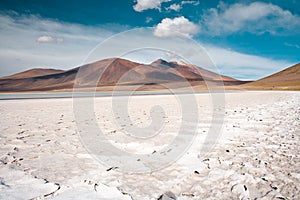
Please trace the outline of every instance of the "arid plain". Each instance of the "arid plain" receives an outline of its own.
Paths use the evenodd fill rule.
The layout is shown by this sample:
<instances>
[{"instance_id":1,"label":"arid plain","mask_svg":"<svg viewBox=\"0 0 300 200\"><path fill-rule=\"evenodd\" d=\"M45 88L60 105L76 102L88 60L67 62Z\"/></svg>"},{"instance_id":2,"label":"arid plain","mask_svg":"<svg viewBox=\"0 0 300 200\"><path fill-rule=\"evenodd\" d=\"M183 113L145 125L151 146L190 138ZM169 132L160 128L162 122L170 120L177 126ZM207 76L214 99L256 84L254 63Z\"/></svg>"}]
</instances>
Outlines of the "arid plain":
<instances>
[{"instance_id":1,"label":"arid plain","mask_svg":"<svg viewBox=\"0 0 300 200\"><path fill-rule=\"evenodd\" d=\"M187 152L175 162L161 170L150 173L124 173L118 170L118 166L108 166L98 163L82 144L77 128L72 99L46 99L4 100L0 101L1 124L0 166L1 176L1 191L0 198L9 199L38 199L42 198L69 199L157 199L165 193L170 196L170 192L180 199L202 199L206 198L221 199L298 199L300 191L299 154L299 123L300 109L299 100L300 96L299 92L287 91L266 91L262 92L234 92L225 94L225 108L221 134L211 150L200 155L207 134L212 124L212 113L214 108L212 103L210 94L195 94L199 113L199 124L197 125L196 136ZM99 127L113 144L119 148L135 154L151 154L157 151L177 134L181 123L181 107L176 97L171 95L157 95L153 96L130 96L129 114L132 124L124 122L123 126L117 126L113 119L117 116L111 109L112 97L95 98L95 114ZM132 126L147 127L151 121L150 110L153 105L160 105L166 113L163 130L153 140L142 143L130 143L122 142L124 126Z\"/></svg>"}]
</instances>

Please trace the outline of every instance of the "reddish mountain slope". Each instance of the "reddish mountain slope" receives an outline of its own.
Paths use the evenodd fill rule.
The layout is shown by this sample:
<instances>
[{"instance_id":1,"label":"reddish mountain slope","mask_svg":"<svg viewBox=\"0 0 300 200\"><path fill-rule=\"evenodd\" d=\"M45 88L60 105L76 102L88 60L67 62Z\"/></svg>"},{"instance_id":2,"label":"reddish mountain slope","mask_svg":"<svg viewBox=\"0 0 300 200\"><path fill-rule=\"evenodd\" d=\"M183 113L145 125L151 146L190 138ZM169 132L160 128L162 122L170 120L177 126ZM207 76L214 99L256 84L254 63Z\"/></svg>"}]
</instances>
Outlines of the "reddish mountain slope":
<instances>
[{"instance_id":1,"label":"reddish mountain slope","mask_svg":"<svg viewBox=\"0 0 300 200\"><path fill-rule=\"evenodd\" d=\"M160 83L180 82L188 80L189 81L198 81L203 82L203 80L238 82L238 81L229 77L221 76L217 74L196 66L178 62L168 62L160 59L148 65L142 64L119 58L115 59L111 58L102 60L79 67L67 71L53 70L44 71L42 70L30 70L0 79L0 91L32 91L36 90L41 91L68 89L72 89L75 82L82 87L106 86L119 84L120 85L125 85L146 84L150 85ZM80 74L80 77L75 75Z\"/></svg>"}]
</instances>

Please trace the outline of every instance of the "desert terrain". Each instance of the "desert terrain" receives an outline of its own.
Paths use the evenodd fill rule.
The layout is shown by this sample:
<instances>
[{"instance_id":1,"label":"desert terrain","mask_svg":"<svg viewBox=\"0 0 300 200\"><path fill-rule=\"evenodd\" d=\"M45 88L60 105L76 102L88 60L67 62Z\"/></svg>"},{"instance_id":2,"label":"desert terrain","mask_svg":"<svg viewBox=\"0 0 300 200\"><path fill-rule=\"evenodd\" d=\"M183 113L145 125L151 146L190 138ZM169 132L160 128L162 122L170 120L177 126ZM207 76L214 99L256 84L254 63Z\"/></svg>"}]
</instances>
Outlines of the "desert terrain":
<instances>
[{"instance_id":1,"label":"desert terrain","mask_svg":"<svg viewBox=\"0 0 300 200\"><path fill-rule=\"evenodd\" d=\"M74 106L72 98L54 99L0 100L1 135L0 146L0 199L116 199L120 200L139 199L176 199L181 200L196 199L300 199L300 159L299 155L300 129L300 96L299 92L287 91L237 92L225 93L224 110L213 106L210 94L198 94L190 97L196 99L199 116L195 138L189 141L191 145L185 153L163 169L145 173L123 172L118 165L109 165L97 161L83 144L78 129L74 115ZM128 112L131 122L124 121L119 124L114 120L117 116L119 107L113 113L111 105L113 99L126 97L103 97L94 99L94 108L97 124L111 143L117 147L134 155L144 154L149 155L159 153L159 149L168 144L178 132L182 118L181 113L183 108L174 95L157 95L153 96L134 96L130 97ZM134 125L146 130L151 120L150 113L152 106L160 105L165 112L164 125L161 131L149 141L139 142L125 142L124 129ZM211 118L214 110L218 113L223 113L222 128L219 133L210 132L212 136L220 134L209 151L202 152L203 145L210 145L204 142L210 129L216 122Z\"/></svg>"}]
</instances>

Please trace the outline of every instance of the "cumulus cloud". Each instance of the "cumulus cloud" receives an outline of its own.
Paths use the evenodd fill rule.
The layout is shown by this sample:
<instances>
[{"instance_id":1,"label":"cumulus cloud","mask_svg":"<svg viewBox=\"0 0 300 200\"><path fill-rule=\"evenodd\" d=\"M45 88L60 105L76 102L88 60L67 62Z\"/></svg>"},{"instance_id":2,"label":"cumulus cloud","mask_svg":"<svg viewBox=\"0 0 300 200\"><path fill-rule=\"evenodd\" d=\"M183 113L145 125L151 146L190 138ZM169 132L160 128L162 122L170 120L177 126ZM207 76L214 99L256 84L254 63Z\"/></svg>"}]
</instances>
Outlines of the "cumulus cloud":
<instances>
[{"instance_id":1,"label":"cumulus cloud","mask_svg":"<svg viewBox=\"0 0 300 200\"><path fill-rule=\"evenodd\" d=\"M167 18L163 19L155 28L154 33L155 36L160 37L181 37L181 36L190 38L194 35L199 32L199 27L184 17L182 16L173 19Z\"/></svg>"},{"instance_id":2,"label":"cumulus cloud","mask_svg":"<svg viewBox=\"0 0 300 200\"><path fill-rule=\"evenodd\" d=\"M267 32L274 34L288 33L290 31L296 31L300 33L300 16L294 15L288 10L284 10L278 6L270 3L258 2L254 2L250 4L235 3L229 6L227 4L221 3L218 8L214 8L210 9L203 15L201 20L202 28L211 34L216 35L231 34L237 32L249 32L257 34L261 34Z\"/></svg>"},{"instance_id":3,"label":"cumulus cloud","mask_svg":"<svg viewBox=\"0 0 300 200\"><path fill-rule=\"evenodd\" d=\"M161 5L162 3L172 1L170 0L137 0L135 5L133 7L134 10L138 12L141 12L145 10L152 9L159 9L157 10L161 11Z\"/></svg>"},{"instance_id":4,"label":"cumulus cloud","mask_svg":"<svg viewBox=\"0 0 300 200\"><path fill-rule=\"evenodd\" d=\"M179 3L175 3L170 5L170 6L164 9L168 10L172 10L177 11L177 12L181 10L184 5L189 4L195 6L199 5L201 3L198 1L182 1Z\"/></svg>"},{"instance_id":5,"label":"cumulus cloud","mask_svg":"<svg viewBox=\"0 0 300 200\"><path fill-rule=\"evenodd\" d=\"M177 4L174 4L170 5L167 9L167 10L171 10L178 11L182 8L181 5Z\"/></svg>"}]
</instances>

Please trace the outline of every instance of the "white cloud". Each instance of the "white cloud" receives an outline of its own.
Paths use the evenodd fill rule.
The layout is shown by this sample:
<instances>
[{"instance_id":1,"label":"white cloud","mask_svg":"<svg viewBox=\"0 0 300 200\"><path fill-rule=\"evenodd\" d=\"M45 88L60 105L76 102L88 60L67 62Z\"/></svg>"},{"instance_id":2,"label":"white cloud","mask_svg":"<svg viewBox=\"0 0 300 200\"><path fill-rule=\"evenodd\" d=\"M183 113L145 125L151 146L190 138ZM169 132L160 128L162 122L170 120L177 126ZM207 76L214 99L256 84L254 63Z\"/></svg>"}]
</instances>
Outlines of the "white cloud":
<instances>
[{"instance_id":1,"label":"white cloud","mask_svg":"<svg viewBox=\"0 0 300 200\"><path fill-rule=\"evenodd\" d=\"M97 44L113 34L110 30L115 27L93 27L61 22L53 20L43 19L36 16L24 16L12 17L0 14L0 68L0 77L36 67L47 68L55 68L68 69L80 65L90 50L94 48Z\"/></svg>"},{"instance_id":2,"label":"white cloud","mask_svg":"<svg viewBox=\"0 0 300 200\"><path fill-rule=\"evenodd\" d=\"M136 3L137 4L133 6L133 9L138 12L141 12L145 10L152 9L159 9L157 10L161 11L161 5L162 3L172 1L170 0L137 0Z\"/></svg>"},{"instance_id":3,"label":"white cloud","mask_svg":"<svg viewBox=\"0 0 300 200\"><path fill-rule=\"evenodd\" d=\"M38 37L36 41L40 43L53 42L54 41L53 37L49 36L42 36Z\"/></svg>"},{"instance_id":4,"label":"white cloud","mask_svg":"<svg viewBox=\"0 0 300 200\"><path fill-rule=\"evenodd\" d=\"M60 43L64 42L64 38L58 37L59 38L55 38L51 36L43 35L45 36L41 36L36 39L37 42L40 43L46 43L55 42Z\"/></svg>"},{"instance_id":5,"label":"white cloud","mask_svg":"<svg viewBox=\"0 0 300 200\"><path fill-rule=\"evenodd\" d=\"M174 4L170 5L167 9L167 10L171 10L178 11L182 8L181 5L177 4Z\"/></svg>"},{"instance_id":6,"label":"white cloud","mask_svg":"<svg viewBox=\"0 0 300 200\"><path fill-rule=\"evenodd\" d=\"M219 7L210 9L202 16L201 24L203 29L207 31L207 33L215 35L220 35L229 34L237 32L249 32L257 34L261 34L267 32L274 34L288 33L290 31L298 31L300 34L300 16L294 15L288 10L284 10L278 6L270 3L258 2L254 2L250 4L245 4L237 3L229 6L223 3L220 3Z\"/></svg>"},{"instance_id":7,"label":"white cloud","mask_svg":"<svg viewBox=\"0 0 300 200\"><path fill-rule=\"evenodd\" d=\"M210 45L205 45L206 49L208 52L212 60L219 69L222 74L228 75L237 78L243 79L243 80L251 78L253 80L265 77L265 76L270 75L285 68L292 66L294 63L289 62L284 60L275 60L255 55L247 54L234 51Z\"/></svg>"},{"instance_id":8,"label":"white cloud","mask_svg":"<svg viewBox=\"0 0 300 200\"><path fill-rule=\"evenodd\" d=\"M163 19L155 28L154 33L155 36L160 37L178 37L182 36L190 38L194 35L199 32L199 27L184 17L182 16L173 19L167 18Z\"/></svg>"},{"instance_id":9,"label":"white cloud","mask_svg":"<svg viewBox=\"0 0 300 200\"><path fill-rule=\"evenodd\" d=\"M200 4L200 1L183 1L182 0L181 5L189 4L193 4L192 5L196 6Z\"/></svg>"}]
</instances>

